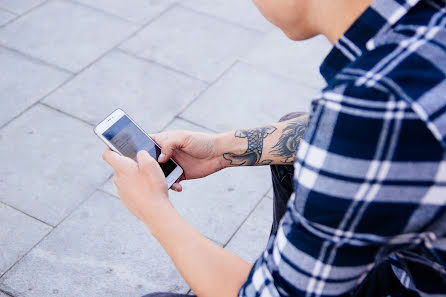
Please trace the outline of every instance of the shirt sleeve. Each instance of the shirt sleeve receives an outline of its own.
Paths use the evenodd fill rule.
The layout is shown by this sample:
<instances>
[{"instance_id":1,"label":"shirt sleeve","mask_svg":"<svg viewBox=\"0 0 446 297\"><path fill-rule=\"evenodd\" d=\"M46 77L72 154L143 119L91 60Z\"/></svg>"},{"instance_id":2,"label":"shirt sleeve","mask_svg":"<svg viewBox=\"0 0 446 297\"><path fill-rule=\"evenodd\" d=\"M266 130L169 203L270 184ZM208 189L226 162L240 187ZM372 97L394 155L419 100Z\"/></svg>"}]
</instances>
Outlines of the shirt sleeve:
<instances>
[{"instance_id":1,"label":"shirt sleeve","mask_svg":"<svg viewBox=\"0 0 446 297\"><path fill-rule=\"evenodd\" d=\"M314 101L309 127L298 151L295 166L294 191L276 234L270 238L267 248L255 263L247 281L240 290L239 296L341 296L355 289L382 258L388 257L391 249L429 240L430 233L425 231L435 211L422 203L435 179L436 165L428 162L442 159L442 147L406 102L397 99L389 92L380 88L368 88L342 82L335 87L328 88ZM414 162L422 162L424 166L414 166Z\"/></svg>"}]
</instances>

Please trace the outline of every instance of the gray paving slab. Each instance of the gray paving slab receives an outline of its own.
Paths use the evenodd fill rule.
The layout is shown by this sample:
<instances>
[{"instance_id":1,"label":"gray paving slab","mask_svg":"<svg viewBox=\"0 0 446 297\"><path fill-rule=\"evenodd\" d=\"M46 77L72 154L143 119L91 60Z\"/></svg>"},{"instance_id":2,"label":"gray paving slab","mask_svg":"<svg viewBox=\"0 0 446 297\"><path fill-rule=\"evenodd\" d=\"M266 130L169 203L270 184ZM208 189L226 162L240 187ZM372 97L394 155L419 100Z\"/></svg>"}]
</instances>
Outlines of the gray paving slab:
<instances>
[{"instance_id":1,"label":"gray paving slab","mask_svg":"<svg viewBox=\"0 0 446 297\"><path fill-rule=\"evenodd\" d=\"M85 296L94 297L111 296L116 297L141 296L152 291L169 291L186 293L188 288L167 255L141 222L136 219L119 201L103 193L97 192L88 200L4 276L0 281L0 288L16 295L25 297L38 296Z\"/></svg>"},{"instance_id":2,"label":"gray paving slab","mask_svg":"<svg viewBox=\"0 0 446 297\"><path fill-rule=\"evenodd\" d=\"M22 14L39 5L43 3L48 0L0 0L0 8L3 8L16 13L18 14Z\"/></svg>"},{"instance_id":3,"label":"gray paving slab","mask_svg":"<svg viewBox=\"0 0 446 297\"><path fill-rule=\"evenodd\" d=\"M273 205L272 200L265 197L248 218L230 241L225 248L253 264L256 260L266 248L270 233L272 224L273 210Z\"/></svg>"},{"instance_id":4,"label":"gray paving slab","mask_svg":"<svg viewBox=\"0 0 446 297\"><path fill-rule=\"evenodd\" d=\"M2 203L0 203L0 230L0 276L4 273L13 265L52 229L51 227L20 212Z\"/></svg>"},{"instance_id":5,"label":"gray paving slab","mask_svg":"<svg viewBox=\"0 0 446 297\"><path fill-rule=\"evenodd\" d=\"M9 71L2 71L0 75L0 89L1 93L0 100L1 105L8 108L0 108L0 127L57 87L68 78L70 77L70 74L58 70L42 64L42 63L34 61L24 56L0 47L0 65Z\"/></svg>"},{"instance_id":6,"label":"gray paving slab","mask_svg":"<svg viewBox=\"0 0 446 297\"><path fill-rule=\"evenodd\" d=\"M190 102L207 86L202 82L167 69L159 65L133 57L119 51L113 51L47 98L44 102L54 107L83 119L93 124L97 124L117 108L122 108L149 133L158 131L166 125Z\"/></svg>"},{"instance_id":7,"label":"gray paving slab","mask_svg":"<svg viewBox=\"0 0 446 297\"><path fill-rule=\"evenodd\" d=\"M5 24L11 20L16 17L15 15L9 12L2 10L0 10L0 26L1 26Z\"/></svg>"},{"instance_id":8,"label":"gray paving slab","mask_svg":"<svg viewBox=\"0 0 446 297\"><path fill-rule=\"evenodd\" d=\"M230 21L247 27L256 30L264 32L269 32L274 26L265 19L254 5L252 0L216 0L212 1L200 0L183 0L181 4L192 9Z\"/></svg>"},{"instance_id":9,"label":"gray paving slab","mask_svg":"<svg viewBox=\"0 0 446 297\"><path fill-rule=\"evenodd\" d=\"M93 133L91 126L43 106L39 104L27 111L0 131L0 161L2 165L0 169L0 200L28 214L54 226L58 223L94 191L97 186L104 182L112 172L100 157L104 147Z\"/></svg>"},{"instance_id":10,"label":"gray paving slab","mask_svg":"<svg viewBox=\"0 0 446 297\"><path fill-rule=\"evenodd\" d=\"M206 81L212 82L228 68L238 57L259 40L261 34L214 18L176 5L163 15L122 45L122 48L135 54L158 62Z\"/></svg>"},{"instance_id":11,"label":"gray paving slab","mask_svg":"<svg viewBox=\"0 0 446 297\"><path fill-rule=\"evenodd\" d=\"M298 85L293 81L262 71L243 63L238 63L203 94L186 110L180 116L184 118L199 123L216 131L226 131L237 128L250 128L277 122L285 114L296 111L309 111L311 99L317 93L316 89Z\"/></svg>"},{"instance_id":12,"label":"gray paving slab","mask_svg":"<svg viewBox=\"0 0 446 297\"><path fill-rule=\"evenodd\" d=\"M60 1L54 0L36 9L0 30L0 43L16 49L22 52L76 73L127 37L137 29L137 25L132 24L115 17L110 16L99 11L66 1Z\"/></svg>"},{"instance_id":13,"label":"gray paving slab","mask_svg":"<svg viewBox=\"0 0 446 297\"><path fill-rule=\"evenodd\" d=\"M176 0L164 0L160 1L156 0L129 0L125 1L117 0L76 0L76 1L95 8L101 9L107 12L120 17L129 21L141 24L145 23L151 20L156 17L166 9L172 5Z\"/></svg>"},{"instance_id":14,"label":"gray paving slab","mask_svg":"<svg viewBox=\"0 0 446 297\"><path fill-rule=\"evenodd\" d=\"M276 29L271 32L255 47L245 56L241 58L243 61L274 73L281 75L312 87L321 88L325 86L325 82L319 71L319 67L323 60L327 55L332 47L325 37L319 36L313 38L305 41L293 41L287 38L283 32L278 29Z\"/></svg>"}]
</instances>

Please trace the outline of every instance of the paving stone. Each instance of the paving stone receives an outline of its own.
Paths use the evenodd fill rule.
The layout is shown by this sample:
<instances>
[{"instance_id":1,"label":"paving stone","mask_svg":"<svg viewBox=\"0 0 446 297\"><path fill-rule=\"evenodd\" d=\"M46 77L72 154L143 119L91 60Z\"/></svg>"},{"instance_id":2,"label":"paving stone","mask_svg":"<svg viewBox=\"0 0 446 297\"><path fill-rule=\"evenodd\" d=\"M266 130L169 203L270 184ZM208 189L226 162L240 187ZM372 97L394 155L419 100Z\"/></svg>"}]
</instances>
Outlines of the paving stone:
<instances>
[{"instance_id":1,"label":"paving stone","mask_svg":"<svg viewBox=\"0 0 446 297\"><path fill-rule=\"evenodd\" d=\"M48 0L0 0L0 8L3 8L16 13L18 14L22 14L29 10L46 1Z\"/></svg>"},{"instance_id":2,"label":"paving stone","mask_svg":"<svg viewBox=\"0 0 446 297\"><path fill-rule=\"evenodd\" d=\"M186 293L188 288L167 255L141 222L136 219L119 201L103 193L97 192L15 266L0 280L0 288L16 295L25 297L38 296L84 296L94 297L111 296L115 297L140 296L153 291L168 291Z\"/></svg>"},{"instance_id":3,"label":"paving stone","mask_svg":"<svg viewBox=\"0 0 446 297\"><path fill-rule=\"evenodd\" d=\"M0 203L0 230L0 276L5 272L30 249L49 232L52 228L12 208Z\"/></svg>"},{"instance_id":4,"label":"paving stone","mask_svg":"<svg viewBox=\"0 0 446 297\"><path fill-rule=\"evenodd\" d=\"M7 45L25 53L74 72L79 71L124 39L136 30L137 26L117 18L105 14L99 11L65 1L51 1L5 27L0 30L0 43Z\"/></svg>"},{"instance_id":5,"label":"paving stone","mask_svg":"<svg viewBox=\"0 0 446 297\"><path fill-rule=\"evenodd\" d=\"M0 169L0 200L28 214L54 226L73 210L77 205L91 194L97 186L104 182L111 173L110 169L103 161L101 157L103 145L93 133L92 127L72 118L40 105L36 105L5 127L0 132L0 161L2 165Z\"/></svg>"},{"instance_id":6,"label":"paving stone","mask_svg":"<svg viewBox=\"0 0 446 297\"><path fill-rule=\"evenodd\" d=\"M177 6L168 11L124 44L122 48L139 56L154 60L160 63L189 74L200 79L212 82L231 65L241 55L258 40L261 34L216 19L210 16Z\"/></svg>"},{"instance_id":7,"label":"paving stone","mask_svg":"<svg viewBox=\"0 0 446 297\"><path fill-rule=\"evenodd\" d=\"M15 18L15 15L6 11L2 10L0 10L0 26L3 25L8 22L14 18Z\"/></svg>"},{"instance_id":8,"label":"paving stone","mask_svg":"<svg viewBox=\"0 0 446 297\"><path fill-rule=\"evenodd\" d=\"M313 87L320 88L325 87L325 82L319 72L319 67L323 60L328 54L332 46L322 35L305 41L293 41L287 38L283 32L277 29L270 33L254 48L245 56L241 58L243 61L274 73L284 76Z\"/></svg>"},{"instance_id":9,"label":"paving stone","mask_svg":"<svg viewBox=\"0 0 446 297\"><path fill-rule=\"evenodd\" d=\"M250 128L277 122L285 114L296 111L309 111L311 98L318 92L314 89L298 85L293 81L284 79L269 73L257 70L253 67L243 63L238 63L232 68L226 74L195 101L190 107L181 114L182 117L210 128L216 131L226 131L237 128Z\"/></svg>"},{"instance_id":10,"label":"paving stone","mask_svg":"<svg viewBox=\"0 0 446 297\"><path fill-rule=\"evenodd\" d=\"M95 125L117 108L122 108L149 133L159 131L166 125L191 101L206 87L204 83L169 70L159 65L130 56L119 51L115 51L110 53L46 99L45 103L83 119Z\"/></svg>"},{"instance_id":11,"label":"paving stone","mask_svg":"<svg viewBox=\"0 0 446 297\"><path fill-rule=\"evenodd\" d=\"M193 226L205 236L221 244L226 243L232 235L266 192L270 185L270 178L269 167L250 167L228 168L202 179L183 181L183 192L179 193L173 191L169 191L170 198L175 207L184 218ZM105 183L102 189L106 192L111 194L117 197L116 189L111 179Z\"/></svg>"},{"instance_id":12,"label":"paving stone","mask_svg":"<svg viewBox=\"0 0 446 297\"><path fill-rule=\"evenodd\" d=\"M151 20L156 17L175 2L175 0L129 0L125 1L117 0L76 0L76 1L95 8L101 9L107 12L118 16L130 21L142 24L147 22Z\"/></svg>"},{"instance_id":13,"label":"paving stone","mask_svg":"<svg viewBox=\"0 0 446 297\"><path fill-rule=\"evenodd\" d=\"M181 4L192 9L230 21L247 27L256 30L264 32L269 32L274 26L266 20L255 6L251 0L216 0L212 1L200 0L183 0Z\"/></svg>"},{"instance_id":14,"label":"paving stone","mask_svg":"<svg viewBox=\"0 0 446 297\"><path fill-rule=\"evenodd\" d=\"M270 233L272 224L273 210L273 205L272 200L268 198L264 198L261 202L233 237L226 247L230 251L241 257L250 263L254 263L256 260L266 248Z\"/></svg>"},{"instance_id":15,"label":"paving stone","mask_svg":"<svg viewBox=\"0 0 446 297\"><path fill-rule=\"evenodd\" d=\"M70 75L37 62L31 60L21 55L0 47L0 65L9 71L2 71L0 75L0 90L2 94L0 100L1 105L8 108L0 108L0 127L13 118L54 89L67 79Z\"/></svg>"}]
</instances>

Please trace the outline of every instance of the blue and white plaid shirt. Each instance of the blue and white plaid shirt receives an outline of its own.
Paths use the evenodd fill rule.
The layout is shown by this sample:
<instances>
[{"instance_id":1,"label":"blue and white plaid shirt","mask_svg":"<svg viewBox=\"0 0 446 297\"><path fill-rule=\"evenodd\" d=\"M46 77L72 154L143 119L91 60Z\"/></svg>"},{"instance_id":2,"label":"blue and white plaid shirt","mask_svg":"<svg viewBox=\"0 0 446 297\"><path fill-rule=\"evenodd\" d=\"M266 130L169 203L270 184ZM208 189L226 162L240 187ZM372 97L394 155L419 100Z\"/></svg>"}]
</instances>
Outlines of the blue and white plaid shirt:
<instances>
[{"instance_id":1,"label":"blue and white plaid shirt","mask_svg":"<svg viewBox=\"0 0 446 297\"><path fill-rule=\"evenodd\" d=\"M442 0L376 0L339 40L320 68L329 85L313 100L309 126L297 152L294 192L276 234L272 236L265 251L255 263L247 281L240 290L239 296L349 296L357 294L380 265L388 264L388 275L381 275L382 279L394 278L405 296L446 296L446 21L446 2ZM381 292L377 291L371 296L394 296L390 287Z\"/></svg>"}]
</instances>

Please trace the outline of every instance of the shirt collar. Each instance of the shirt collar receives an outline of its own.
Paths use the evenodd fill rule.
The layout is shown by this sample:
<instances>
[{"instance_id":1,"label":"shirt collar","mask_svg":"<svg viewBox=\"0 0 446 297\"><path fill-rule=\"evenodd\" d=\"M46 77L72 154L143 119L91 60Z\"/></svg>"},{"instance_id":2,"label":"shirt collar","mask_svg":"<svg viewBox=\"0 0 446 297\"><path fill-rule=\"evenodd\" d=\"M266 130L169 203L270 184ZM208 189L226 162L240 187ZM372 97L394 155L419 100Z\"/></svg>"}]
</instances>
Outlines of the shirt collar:
<instances>
[{"instance_id":1,"label":"shirt collar","mask_svg":"<svg viewBox=\"0 0 446 297\"><path fill-rule=\"evenodd\" d=\"M323 62L319 70L327 83L339 72L346 66L357 59L365 51L369 51L374 49L374 38L379 33L387 30L394 24L400 20L411 8L417 4L420 0L376 0L370 6L353 24L336 43L333 48Z\"/></svg>"}]
</instances>

